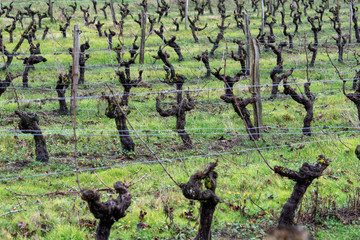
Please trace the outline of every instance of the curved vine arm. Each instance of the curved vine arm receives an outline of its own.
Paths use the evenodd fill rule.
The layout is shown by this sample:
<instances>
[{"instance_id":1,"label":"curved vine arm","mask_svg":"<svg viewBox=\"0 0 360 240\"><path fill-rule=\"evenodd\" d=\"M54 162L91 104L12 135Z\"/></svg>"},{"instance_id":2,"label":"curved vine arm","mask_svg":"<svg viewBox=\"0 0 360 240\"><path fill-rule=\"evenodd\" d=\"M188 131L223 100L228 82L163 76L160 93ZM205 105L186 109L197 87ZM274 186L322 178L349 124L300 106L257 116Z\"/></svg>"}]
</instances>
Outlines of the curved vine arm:
<instances>
[{"instance_id":1,"label":"curved vine arm","mask_svg":"<svg viewBox=\"0 0 360 240\"><path fill-rule=\"evenodd\" d=\"M167 117L176 115L176 114L178 111L178 106L173 106L172 108L165 110L160 106L161 101L158 96L156 99L156 109L159 114L163 117Z\"/></svg>"}]
</instances>

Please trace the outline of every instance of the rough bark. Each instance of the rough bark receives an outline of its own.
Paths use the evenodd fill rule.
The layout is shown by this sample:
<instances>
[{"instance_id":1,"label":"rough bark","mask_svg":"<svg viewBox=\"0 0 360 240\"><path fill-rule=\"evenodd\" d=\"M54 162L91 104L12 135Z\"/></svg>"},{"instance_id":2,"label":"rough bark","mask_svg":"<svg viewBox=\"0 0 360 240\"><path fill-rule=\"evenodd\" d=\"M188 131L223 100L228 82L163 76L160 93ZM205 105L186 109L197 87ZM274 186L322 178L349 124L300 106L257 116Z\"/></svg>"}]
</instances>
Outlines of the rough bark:
<instances>
[{"instance_id":1,"label":"rough bark","mask_svg":"<svg viewBox=\"0 0 360 240\"><path fill-rule=\"evenodd\" d=\"M42 36L42 40L45 40L47 34L49 30L49 27L47 26L46 25Z\"/></svg>"},{"instance_id":2,"label":"rough bark","mask_svg":"<svg viewBox=\"0 0 360 240\"><path fill-rule=\"evenodd\" d=\"M95 26L98 32L98 36L101 37L102 37L102 33L101 28L104 24L105 23L100 23L99 19L96 25L95 23Z\"/></svg>"},{"instance_id":3,"label":"rough bark","mask_svg":"<svg viewBox=\"0 0 360 240\"><path fill-rule=\"evenodd\" d=\"M9 87L13 79L14 79L18 76L13 76L11 72L8 72L6 75L5 79L4 81L0 81L0 96L6 91L7 87Z\"/></svg>"},{"instance_id":4,"label":"rough bark","mask_svg":"<svg viewBox=\"0 0 360 240\"><path fill-rule=\"evenodd\" d=\"M33 68L33 65L43 62L46 62L47 60L47 59L41 56L30 55L30 56L24 59L23 60L23 64L25 65L25 69L23 73L23 88L27 88L29 87L28 82L28 74L30 69Z\"/></svg>"},{"instance_id":5,"label":"rough bark","mask_svg":"<svg viewBox=\"0 0 360 240\"><path fill-rule=\"evenodd\" d=\"M104 17L106 19L107 19L107 15L106 10L107 7L110 7L110 3L106 2L102 8L99 9L102 11L103 11Z\"/></svg>"},{"instance_id":6,"label":"rough bark","mask_svg":"<svg viewBox=\"0 0 360 240\"><path fill-rule=\"evenodd\" d=\"M236 56L232 50L231 53L231 57L236 61L240 62L240 63L242 70L241 70L243 74L249 75L249 69L246 69L246 61L247 53L244 47L243 48L244 43L240 40L234 40L232 41L238 45L238 51Z\"/></svg>"},{"instance_id":7,"label":"rough bark","mask_svg":"<svg viewBox=\"0 0 360 240\"><path fill-rule=\"evenodd\" d=\"M65 25L63 26L59 25L59 29L62 33L63 38L66 38L67 34L66 36L66 31L69 26L69 23L65 23Z\"/></svg>"},{"instance_id":8,"label":"rough bark","mask_svg":"<svg viewBox=\"0 0 360 240\"><path fill-rule=\"evenodd\" d=\"M293 70L292 70L287 73L281 74L283 71L283 67L281 63L280 65L274 66L276 67L272 70L270 74L270 78L272 79L272 87L270 99L276 99L279 85L283 79L286 79L292 74ZM282 75L277 75L280 74Z\"/></svg>"},{"instance_id":9,"label":"rough bark","mask_svg":"<svg viewBox=\"0 0 360 240\"><path fill-rule=\"evenodd\" d=\"M92 2L95 13L96 15L97 13L97 1L93 0L90 1Z\"/></svg>"},{"instance_id":10,"label":"rough bark","mask_svg":"<svg viewBox=\"0 0 360 240\"><path fill-rule=\"evenodd\" d=\"M198 32L202 31L203 30L207 27L207 24L205 24L205 26L201 28L202 27L197 27L196 24L197 20L196 19L192 20L191 19L189 16L188 18L190 25L189 25L194 39L195 43L199 43L199 40L197 36Z\"/></svg>"},{"instance_id":11,"label":"rough bark","mask_svg":"<svg viewBox=\"0 0 360 240\"><path fill-rule=\"evenodd\" d=\"M5 49L5 50L4 53L7 58L7 60L3 67L0 69L3 71L5 70L11 65L13 58L16 54L16 53L21 46L23 42L26 38L27 35L32 28L34 23L35 22L31 22L27 28L26 29L21 36L20 40L19 41L11 53ZM5 48L5 46L3 47Z\"/></svg>"},{"instance_id":12,"label":"rough bark","mask_svg":"<svg viewBox=\"0 0 360 240\"><path fill-rule=\"evenodd\" d=\"M206 75L202 78L209 78L211 75L211 70L209 62L208 52L207 50L203 52L202 51L201 55L195 56L194 59L196 59L198 61L202 61L204 64L206 68Z\"/></svg>"},{"instance_id":13,"label":"rough bark","mask_svg":"<svg viewBox=\"0 0 360 240\"><path fill-rule=\"evenodd\" d=\"M220 74L221 67L214 72L211 73L219 80L225 82L225 94L220 97L224 102L232 104L234 110L245 123L246 127L249 131L249 135L255 140L259 140L259 135L253 125L250 117L250 113L246 108L249 104L257 101L257 97L255 95L252 97L243 99L243 98L234 96L233 87L235 83L239 81L242 76L245 76L245 74L241 72L237 73L233 78L229 76Z\"/></svg>"},{"instance_id":14,"label":"rough bark","mask_svg":"<svg viewBox=\"0 0 360 240\"><path fill-rule=\"evenodd\" d=\"M333 14L333 18L329 17L331 21L333 24L333 28L337 34L336 38L335 36L331 37L336 41L336 44L338 48L338 62L343 63L343 59L344 47L346 45L347 41L346 37L342 32L340 19L339 15L340 7L332 7L329 11Z\"/></svg>"},{"instance_id":15,"label":"rough bark","mask_svg":"<svg viewBox=\"0 0 360 240\"><path fill-rule=\"evenodd\" d=\"M308 21L311 25L311 29L314 35L314 45L317 46L318 46L318 34L322 29L322 24L318 16L313 17L315 18L308 17ZM317 27L315 23L315 22L317 19Z\"/></svg>"},{"instance_id":16,"label":"rough bark","mask_svg":"<svg viewBox=\"0 0 360 240\"><path fill-rule=\"evenodd\" d=\"M159 23L160 22L163 15L167 16L168 14L168 10L170 9L170 5L167 4L166 1L163 0L157 1L157 10L155 12L159 14L157 22Z\"/></svg>"},{"instance_id":17,"label":"rough bark","mask_svg":"<svg viewBox=\"0 0 360 240\"><path fill-rule=\"evenodd\" d=\"M135 57L127 61L122 62L125 67L125 71L117 71L115 75L119 76L119 80L122 85L124 90L120 103L121 110L119 109L117 103L116 105L115 97L107 96L103 96L108 102L108 106L106 110L105 115L110 118L115 118L116 127L117 127L119 134L120 141L124 150L130 152L135 150L135 145L131 136L128 129L126 120L130 112L128 105L128 99L130 95L131 88L138 86L142 79L142 75L143 71L139 71L139 76L137 80L131 80L130 73L130 65L133 64L137 56L136 54Z\"/></svg>"},{"instance_id":18,"label":"rough bark","mask_svg":"<svg viewBox=\"0 0 360 240\"><path fill-rule=\"evenodd\" d=\"M8 32L9 34L9 42L12 43L13 43L13 33L16 28L16 20L14 20L11 25L6 26L4 29L4 31Z\"/></svg>"},{"instance_id":19,"label":"rough bark","mask_svg":"<svg viewBox=\"0 0 360 240\"><path fill-rule=\"evenodd\" d=\"M230 25L225 26L225 22L226 18L230 17L230 15L221 14L221 24L217 26L219 30L219 32L215 40L212 40L208 35L208 39L211 44L213 44L213 46L210 52L209 53L209 57L214 57L214 54L216 50L219 46L220 41L224 38L224 35L225 31L229 26Z\"/></svg>"},{"instance_id":20,"label":"rough bark","mask_svg":"<svg viewBox=\"0 0 360 240\"><path fill-rule=\"evenodd\" d=\"M36 113L32 112L28 113L24 111L20 111L16 110L15 113L20 117L20 121L18 126L22 133L28 134L30 133L34 136L35 144L35 148L36 160L42 162L47 162L49 159L49 157L46 146L46 142L42 134L42 132L39 126L39 118Z\"/></svg>"},{"instance_id":21,"label":"rough bark","mask_svg":"<svg viewBox=\"0 0 360 240\"><path fill-rule=\"evenodd\" d=\"M43 14L39 13L37 14L39 21L38 19L38 24L39 28L42 28L42 19L47 18L48 17L47 13L41 13Z\"/></svg>"},{"instance_id":22,"label":"rough bark","mask_svg":"<svg viewBox=\"0 0 360 240\"><path fill-rule=\"evenodd\" d=\"M105 240L109 239L111 228L115 222L122 218L126 216L126 211L129 207L131 203L132 196L127 188L123 182L119 181L114 184L115 191L120 195L115 199L110 199L105 202L100 202L100 194L93 190L88 190L83 192L81 198L88 203L89 210L94 216L96 218L100 220L96 230L95 240Z\"/></svg>"},{"instance_id":23,"label":"rough bark","mask_svg":"<svg viewBox=\"0 0 360 240\"><path fill-rule=\"evenodd\" d=\"M80 50L79 65L79 79L78 83L80 84L84 84L85 78L85 65L86 61L90 58L90 55L89 54L85 54L85 51L89 49L90 48L89 41L86 41L85 43L80 46Z\"/></svg>"},{"instance_id":24,"label":"rough bark","mask_svg":"<svg viewBox=\"0 0 360 240\"><path fill-rule=\"evenodd\" d=\"M179 27L180 25L178 21L178 18L173 18L175 19L171 19L173 20L173 24L174 24L176 28L175 31L179 31Z\"/></svg>"},{"instance_id":25,"label":"rough bark","mask_svg":"<svg viewBox=\"0 0 360 240\"><path fill-rule=\"evenodd\" d=\"M221 201L219 197L215 193L217 185L217 180L218 174L214 170L217 165L217 161L209 164L203 172L198 172L190 177L189 182L180 184L182 191L183 195L188 199L200 201L200 223L198 233L194 240L211 240L211 227L212 223L213 215L216 209L217 204Z\"/></svg>"},{"instance_id":26,"label":"rough bark","mask_svg":"<svg viewBox=\"0 0 360 240\"><path fill-rule=\"evenodd\" d=\"M346 80L343 80L343 94L350 100L354 103L357 109L358 120L360 121L360 85L358 82L359 79L360 81L360 71L356 71L353 82L353 88L355 88L355 91L352 93L347 93L346 90Z\"/></svg>"},{"instance_id":27,"label":"rough bark","mask_svg":"<svg viewBox=\"0 0 360 240\"><path fill-rule=\"evenodd\" d=\"M309 65L311 67L313 67L314 66L317 54L317 50L319 50L315 47L310 43L309 45L308 43L308 49L312 52L312 56L311 61Z\"/></svg>"},{"instance_id":28,"label":"rough bark","mask_svg":"<svg viewBox=\"0 0 360 240\"><path fill-rule=\"evenodd\" d=\"M123 109L119 110L116 104L114 99L111 97L104 96L104 97L108 102L108 107L106 108L105 115L110 118L114 118L115 120L116 126L118 130L120 140L122 147L125 151L131 152L135 150L135 146L133 141L129 133L126 122L126 116L131 113L130 112L126 106L120 108L122 108Z\"/></svg>"},{"instance_id":29,"label":"rough bark","mask_svg":"<svg viewBox=\"0 0 360 240\"><path fill-rule=\"evenodd\" d=\"M70 20L72 19L73 13L67 13L66 9L64 8L66 7L60 7L62 14L65 19L67 24L70 25Z\"/></svg>"},{"instance_id":30,"label":"rough bark","mask_svg":"<svg viewBox=\"0 0 360 240\"><path fill-rule=\"evenodd\" d=\"M280 42L277 48L274 45L270 44L267 43L266 45L271 48L274 54L275 54L277 58L276 62L278 62L275 64L280 65L282 65L283 61L282 54L283 47L287 46L287 43L285 42ZM282 72L282 69L281 70Z\"/></svg>"},{"instance_id":31,"label":"rough bark","mask_svg":"<svg viewBox=\"0 0 360 240\"><path fill-rule=\"evenodd\" d=\"M353 12L352 19L354 26L353 26L355 33L356 42L359 43L360 43L360 29L358 25L358 7L355 7L355 4L352 4L352 10Z\"/></svg>"},{"instance_id":32,"label":"rough bark","mask_svg":"<svg viewBox=\"0 0 360 240\"><path fill-rule=\"evenodd\" d=\"M105 35L106 36L108 41L109 49L112 49L112 39L116 34L115 32L110 29L109 28L109 33L107 33L105 29L104 33Z\"/></svg>"},{"instance_id":33,"label":"rough bark","mask_svg":"<svg viewBox=\"0 0 360 240\"><path fill-rule=\"evenodd\" d=\"M280 215L279 224L280 227L284 227L291 226L295 225L294 219L296 210L301 202L306 191L309 186L310 186L314 179L318 178L322 175L324 170L329 166L330 160L325 158L323 155L320 155L316 163L313 164L303 163L299 171L296 171L279 166L275 166L274 169L275 173L276 173L283 177L286 177L296 182L292 192L291 196L284 205Z\"/></svg>"},{"instance_id":34,"label":"rough bark","mask_svg":"<svg viewBox=\"0 0 360 240\"><path fill-rule=\"evenodd\" d=\"M164 69L167 73L163 82L169 85L174 85L177 92L177 103L170 108L165 111L161 106L161 101L159 97L156 98L156 111L163 117L176 116L176 125L177 131L184 144L185 147L190 149L194 147L193 146L191 139L185 129L186 121L186 112L192 110L195 106L196 102L190 95L187 91L186 94L186 100L183 96L183 85L185 81L185 76L176 73L174 68L168 59L170 55L164 52L159 48L157 56L154 56L155 59L161 59L165 65L164 64Z\"/></svg>"},{"instance_id":35,"label":"rough bark","mask_svg":"<svg viewBox=\"0 0 360 240\"><path fill-rule=\"evenodd\" d=\"M176 36L174 36L169 40L168 40L164 37L164 33L163 24L161 24L159 31L155 30L155 33L163 40L164 44L169 46L172 47L177 54L178 56L178 61L183 61L184 59L182 55L180 46L175 42L176 40Z\"/></svg>"},{"instance_id":36,"label":"rough bark","mask_svg":"<svg viewBox=\"0 0 360 240\"><path fill-rule=\"evenodd\" d=\"M60 115L64 115L68 114L68 109L66 103L65 97L66 89L70 86L72 74L72 69L70 66L69 73L64 75L62 74L59 75L56 87L56 91L59 99L59 106L60 106L58 111Z\"/></svg>"},{"instance_id":37,"label":"rough bark","mask_svg":"<svg viewBox=\"0 0 360 240\"><path fill-rule=\"evenodd\" d=\"M315 100L315 96L310 92L310 82L305 83L304 85L305 95L301 95L297 93L296 92L287 82L287 78L283 78L284 88L284 94L286 95L290 95L292 99L296 101L298 103L303 105L306 111L306 115L304 119L303 132L304 135L311 136L311 123L313 119L313 105Z\"/></svg>"}]
</instances>

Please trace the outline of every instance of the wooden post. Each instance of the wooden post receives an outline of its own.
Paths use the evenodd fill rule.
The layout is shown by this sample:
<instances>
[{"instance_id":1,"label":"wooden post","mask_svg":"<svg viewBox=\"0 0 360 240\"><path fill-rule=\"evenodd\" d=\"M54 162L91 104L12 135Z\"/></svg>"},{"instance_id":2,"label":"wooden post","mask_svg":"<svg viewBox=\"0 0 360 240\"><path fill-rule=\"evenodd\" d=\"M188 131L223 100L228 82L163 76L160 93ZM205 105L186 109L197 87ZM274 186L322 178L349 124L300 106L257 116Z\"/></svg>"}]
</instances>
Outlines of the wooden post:
<instances>
[{"instance_id":1,"label":"wooden post","mask_svg":"<svg viewBox=\"0 0 360 240\"><path fill-rule=\"evenodd\" d=\"M250 53L251 35L250 28L249 17L245 12L244 14L244 23L245 29L244 35L245 33L246 50L246 73L249 74L250 64Z\"/></svg>"},{"instance_id":2,"label":"wooden post","mask_svg":"<svg viewBox=\"0 0 360 240\"><path fill-rule=\"evenodd\" d=\"M258 99L253 105L254 119L254 127L255 127L258 134L261 135L263 131L262 126L263 126L262 115L262 105L261 101L260 82L259 60L259 49L258 44L256 39L252 39L251 42L251 60L250 71L251 85L252 85L251 89L254 94L255 92Z\"/></svg>"},{"instance_id":3,"label":"wooden post","mask_svg":"<svg viewBox=\"0 0 360 240\"><path fill-rule=\"evenodd\" d=\"M264 4L264 0L261 0L262 14L262 34L264 34L265 22L265 13Z\"/></svg>"},{"instance_id":4,"label":"wooden post","mask_svg":"<svg viewBox=\"0 0 360 240\"><path fill-rule=\"evenodd\" d=\"M117 25L116 14L115 16L114 1L112 0L110 0L110 5L111 13L113 21L114 24Z\"/></svg>"},{"instance_id":5,"label":"wooden post","mask_svg":"<svg viewBox=\"0 0 360 240\"><path fill-rule=\"evenodd\" d=\"M50 19L53 24L54 19L53 16L53 7L52 3L53 5L52 0L49 0L49 7Z\"/></svg>"},{"instance_id":6,"label":"wooden post","mask_svg":"<svg viewBox=\"0 0 360 240\"><path fill-rule=\"evenodd\" d=\"M188 10L189 0L186 0L186 4L185 8L186 6L185 13L185 30L187 30L188 22Z\"/></svg>"},{"instance_id":7,"label":"wooden post","mask_svg":"<svg viewBox=\"0 0 360 240\"><path fill-rule=\"evenodd\" d=\"M77 24L74 26L73 35L73 41L72 56L73 60L72 71L72 83L71 102L71 107L70 112L73 113L74 108L75 110L75 105L77 93L78 78L79 70L80 47L80 30Z\"/></svg>"},{"instance_id":8,"label":"wooden post","mask_svg":"<svg viewBox=\"0 0 360 240\"><path fill-rule=\"evenodd\" d=\"M145 45L146 31L146 12L143 10L141 10L141 32L140 49L140 57L139 62L140 64L144 64Z\"/></svg>"},{"instance_id":9,"label":"wooden post","mask_svg":"<svg viewBox=\"0 0 360 240\"><path fill-rule=\"evenodd\" d=\"M352 27L353 9L352 11L353 7L352 9L353 5L353 2L351 1L349 1L350 14L348 15L350 15L349 18L349 43L351 43Z\"/></svg>"}]
</instances>

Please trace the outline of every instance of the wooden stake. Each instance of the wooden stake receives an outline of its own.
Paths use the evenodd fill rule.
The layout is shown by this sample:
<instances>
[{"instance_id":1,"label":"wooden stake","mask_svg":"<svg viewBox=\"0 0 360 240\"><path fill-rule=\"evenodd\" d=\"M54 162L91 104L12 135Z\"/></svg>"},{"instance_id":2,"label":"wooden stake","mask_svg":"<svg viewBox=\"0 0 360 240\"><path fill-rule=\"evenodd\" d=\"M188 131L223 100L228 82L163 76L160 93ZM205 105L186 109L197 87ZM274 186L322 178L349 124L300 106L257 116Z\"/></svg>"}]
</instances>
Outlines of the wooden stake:
<instances>
[{"instance_id":1,"label":"wooden stake","mask_svg":"<svg viewBox=\"0 0 360 240\"><path fill-rule=\"evenodd\" d=\"M77 24L74 26L73 35L73 44L72 55L73 59L72 72L72 83L71 102L71 107L70 111L72 114L75 109L77 90L78 80L79 68L80 48L80 39L79 34L80 36L80 30Z\"/></svg>"},{"instance_id":2,"label":"wooden stake","mask_svg":"<svg viewBox=\"0 0 360 240\"><path fill-rule=\"evenodd\" d=\"M116 14L115 16L114 1L112 0L110 0L110 5L111 13L113 21L114 24L117 25Z\"/></svg>"},{"instance_id":3,"label":"wooden stake","mask_svg":"<svg viewBox=\"0 0 360 240\"><path fill-rule=\"evenodd\" d=\"M350 14L349 19L349 43L351 43L352 27L353 9L352 11L353 7L352 9L353 5L353 2L351 1L349 1L349 6L350 12L349 16Z\"/></svg>"},{"instance_id":4,"label":"wooden stake","mask_svg":"<svg viewBox=\"0 0 360 240\"><path fill-rule=\"evenodd\" d=\"M247 74L249 74L250 64L250 51L251 37L250 26L248 14L244 13L244 22L245 30L244 35L245 33L246 49L246 70Z\"/></svg>"},{"instance_id":5,"label":"wooden stake","mask_svg":"<svg viewBox=\"0 0 360 240\"><path fill-rule=\"evenodd\" d=\"M189 0L186 0L186 4L185 15L185 30L187 30L188 22L188 10Z\"/></svg>"},{"instance_id":6,"label":"wooden stake","mask_svg":"<svg viewBox=\"0 0 360 240\"><path fill-rule=\"evenodd\" d=\"M145 45L146 31L146 12L143 10L141 10L141 32L140 49L140 57L139 62L140 64L144 64Z\"/></svg>"},{"instance_id":7,"label":"wooden stake","mask_svg":"<svg viewBox=\"0 0 360 240\"><path fill-rule=\"evenodd\" d=\"M265 10L264 7L265 9L264 4L264 0L261 0L262 14L262 34L264 34L265 22Z\"/></svg>"},{"instance_id":8,"label":"wooden stake","mask_svg":"<svg viewBox=\"0 0 360 240\"><path fill-rule=\"evenodd\" d=\"M50 19L53 24L54 19L53 16L53 9L52 0L49 0L49 8L50 12L49 10L50 14Z\"/></svg>"},{"instance_id":9,"label":"wooden stake","mask_svg":"<svg viewBox=\"0 0 360 240\"><path fill-rule=\"evenodd\" d=\"M251 44L251 56L250 75L252 88L252 92L255 93L258 99L253 105L254 117L254 127L256 127L256 131L261 135L263 131L262 130L263 123L262 116L262 105L261 100L260 81L259 60L259 48L256 39L252 39Z\"/></svg>"}]
</instances>

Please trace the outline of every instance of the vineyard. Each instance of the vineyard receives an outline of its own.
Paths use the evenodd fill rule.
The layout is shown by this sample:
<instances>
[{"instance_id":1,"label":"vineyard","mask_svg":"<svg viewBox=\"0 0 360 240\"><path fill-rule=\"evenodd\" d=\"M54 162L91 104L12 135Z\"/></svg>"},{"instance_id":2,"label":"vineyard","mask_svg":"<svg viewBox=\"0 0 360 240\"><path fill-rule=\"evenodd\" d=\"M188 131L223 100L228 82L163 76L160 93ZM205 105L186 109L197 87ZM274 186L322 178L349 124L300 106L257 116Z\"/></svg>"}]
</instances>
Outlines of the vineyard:
<instances>
[{"instance_id":1,"label":"vineyard","mask_svg":"<svg viewBox=\"0 0 360 240\"><path fill-rule=\"evenodd\" d=\"M17 1L1 0L0 5L0 40L2 56L0 66L0 231L1 239L239 239L280 239L281 234L297 235L305 239L359 239L360 195L359 183L360 148L359 144L360 106L360 31L358 24L358 2L353 0L247 0L99 0Z\"/></svg>"}]
</instances>

